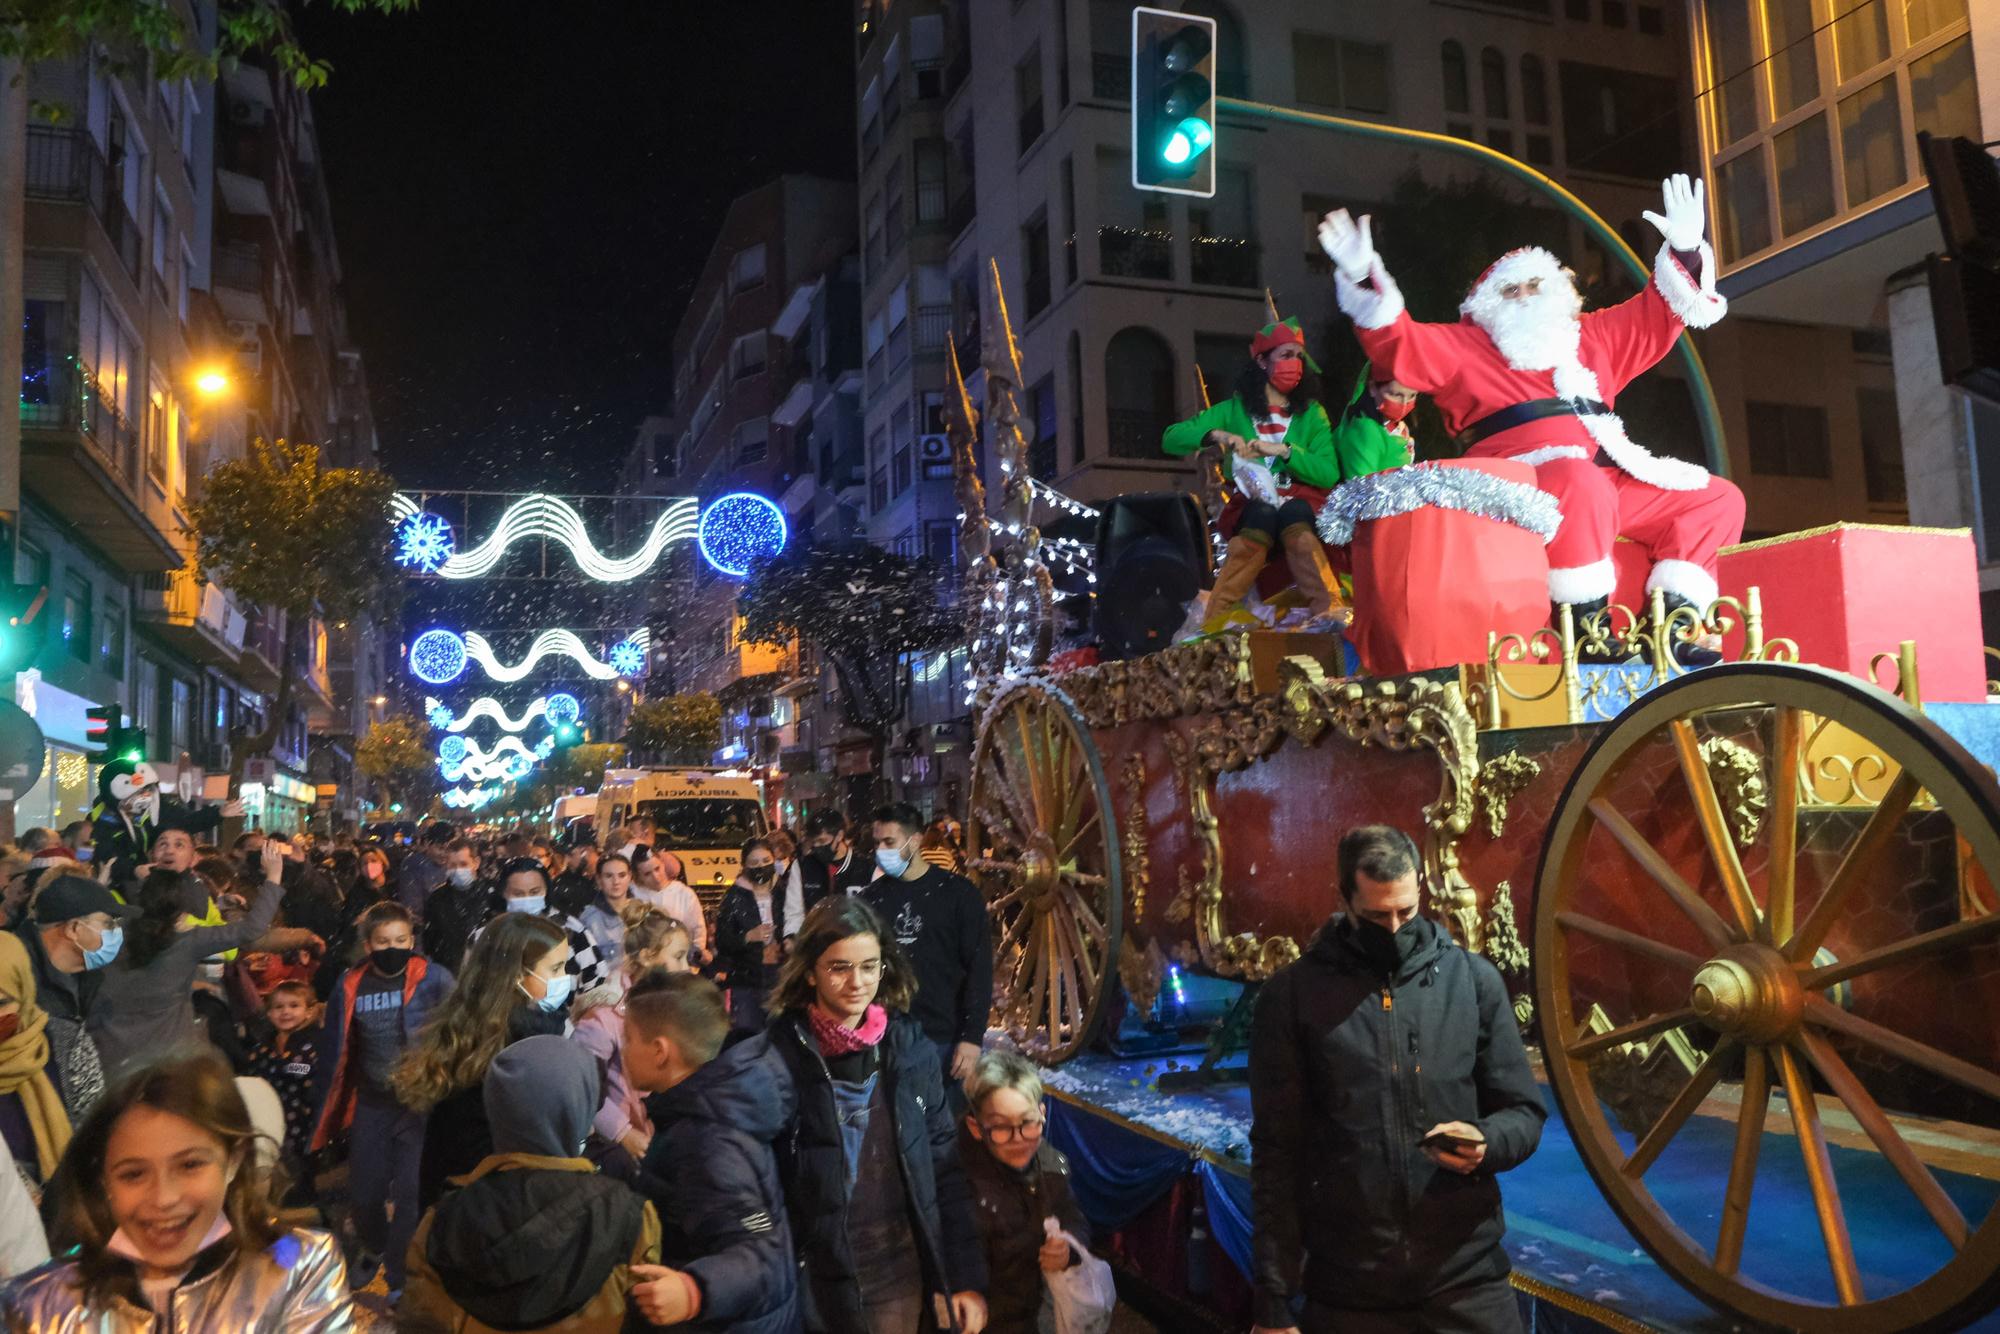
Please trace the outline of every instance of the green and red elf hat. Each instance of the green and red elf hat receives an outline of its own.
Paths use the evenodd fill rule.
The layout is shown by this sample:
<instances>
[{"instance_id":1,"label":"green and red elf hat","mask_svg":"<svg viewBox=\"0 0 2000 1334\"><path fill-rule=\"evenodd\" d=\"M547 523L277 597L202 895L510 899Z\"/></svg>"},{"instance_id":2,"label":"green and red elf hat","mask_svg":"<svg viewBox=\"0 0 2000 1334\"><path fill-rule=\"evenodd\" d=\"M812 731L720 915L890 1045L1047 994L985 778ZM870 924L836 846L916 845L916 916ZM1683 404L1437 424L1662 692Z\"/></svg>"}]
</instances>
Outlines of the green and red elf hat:
<instances>
[{"instance_id":1,"label":"green and red elf hat","mask_svg":"<svg viewBox=\"0 0 2000 1334\"><path fill-rule=\"evenodd\" d=\"M1321 373L1320 368L1306 350L1305 339L1296 316L1268 324L1258 331L1248 347L1253 357L1261 356L1278 347L1288 344L1295 344L1299 347L1306 366L1315 374Z\"/></svg>"}]
</instances>

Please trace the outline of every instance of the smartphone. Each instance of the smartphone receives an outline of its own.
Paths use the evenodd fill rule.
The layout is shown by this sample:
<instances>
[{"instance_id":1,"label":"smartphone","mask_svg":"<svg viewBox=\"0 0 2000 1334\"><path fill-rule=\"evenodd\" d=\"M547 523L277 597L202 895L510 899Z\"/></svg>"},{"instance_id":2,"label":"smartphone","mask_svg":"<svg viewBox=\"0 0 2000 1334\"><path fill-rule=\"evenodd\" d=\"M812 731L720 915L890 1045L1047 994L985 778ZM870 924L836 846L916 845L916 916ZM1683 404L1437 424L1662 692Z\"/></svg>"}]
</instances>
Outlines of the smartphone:
<instances>
[{"instance_id":1,"label":"smartphone","mask_svg":"<svg viewBox=\"0 0 2000 1334\"><path fill-rule=\"evenodd\" d=\"M1486 1142L1482 1139L1452 1135L1439 1130L1424 1138L1420 1143L1420 1148L1434 1148L1444 1152L1469 1151L1483 1147Z\"/></svg>"}]
</instances>

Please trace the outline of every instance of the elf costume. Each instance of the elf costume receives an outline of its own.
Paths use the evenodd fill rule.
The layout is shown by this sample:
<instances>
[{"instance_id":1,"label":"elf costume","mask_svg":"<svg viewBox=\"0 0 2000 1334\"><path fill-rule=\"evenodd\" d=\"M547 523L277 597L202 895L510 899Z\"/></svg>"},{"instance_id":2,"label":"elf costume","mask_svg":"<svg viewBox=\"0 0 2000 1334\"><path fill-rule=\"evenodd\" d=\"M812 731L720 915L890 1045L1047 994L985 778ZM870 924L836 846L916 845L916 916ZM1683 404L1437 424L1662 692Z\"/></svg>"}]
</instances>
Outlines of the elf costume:
<instances>
[{"instance_id":1,"label":"elf costume","mask_svg":"<svg viewBox=\"0 0 2000 1334\"><path fill-rule=\"evenodd\" d=\"M1223 564L1209 595L1205 634L1256 624L1240 605L1264 569L1273 547L1281 547L1291 578L1305 598L1308 614L1307 630L1337 630L1338 587L1315 527L1318 508L1341 477L1329 419L1320 402L1294 393L1304 369L1320 370L1307 354L1298 320L1290 319L1266 325L1250 342L1250 353L1263 381L1252 395L1234 394L1165 432L1161 446L1168 455L1187 456L1210 444L1222 447L1224 476L1233 482L1237 452L1223 438L1234 437L1250 444L1278 482L1278 504L1248 498L1236 484L1217 524L1227 544ZM1297 346L1297 356L1273 356L1286 346ZM1279 404L1270 402L1272 390L1285 397Z\"/></svg>"},{"instance_id":2,"label":"elf costume","mask_svg":"<svg viewBox=\"0 0 2000 1334\"><path fill-rule=\"evenodd\" d=\"M1389 417L1378 404L1372 391L1374 385L1392 383L1391 378L1366 365L1359 375L1351 399L1332 435L1341 481L1409 465L1413 456L1413 441L1406 419Z\"/></svg>"}]
</instances>

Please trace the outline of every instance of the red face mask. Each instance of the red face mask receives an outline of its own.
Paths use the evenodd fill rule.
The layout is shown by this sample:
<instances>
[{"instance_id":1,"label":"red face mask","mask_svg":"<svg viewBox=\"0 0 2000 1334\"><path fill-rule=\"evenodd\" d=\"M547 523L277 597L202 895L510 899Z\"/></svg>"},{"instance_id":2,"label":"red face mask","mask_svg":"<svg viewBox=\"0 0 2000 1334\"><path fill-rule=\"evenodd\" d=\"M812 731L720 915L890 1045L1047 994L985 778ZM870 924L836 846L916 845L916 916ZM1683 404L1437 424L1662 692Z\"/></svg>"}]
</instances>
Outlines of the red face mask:
<instances>
[{"instance_id":1,"label":"red face mask","mask_svg":"<svg viewBox=\"0 0 2000 1334\"><path fill-rule=\"evenodd\" d=\"M20 1013L16 1012L0 1017L0 1043L4 1043L12 1039L19 1029L20 1019Z\"/></svg>"},{"instance_id":2,"label":"red face mask","mask_svg":"<svg viewBox=\"0 0 2000 1334\"><path fill-rule=\"evenodd\" d=\"M1281 393L1288 394L1297 387L1303 378L1304 366L1303 361L1298 359L1286 359L1271 363L1266 370L1269 383Z\"/></svg>"},{"instance_id":3,"label":"red face mask","mask_svg":"<svg viewBox=\"0 0 2000 1334\"><path fill-rule=\"evenodd\" d=\"M1400 401L1379 396L1376 401L1378 410L1385 421L1392 422L1399 422L1406 418L1415 407L1415 399Z\"/></svg>"}]
</instances>

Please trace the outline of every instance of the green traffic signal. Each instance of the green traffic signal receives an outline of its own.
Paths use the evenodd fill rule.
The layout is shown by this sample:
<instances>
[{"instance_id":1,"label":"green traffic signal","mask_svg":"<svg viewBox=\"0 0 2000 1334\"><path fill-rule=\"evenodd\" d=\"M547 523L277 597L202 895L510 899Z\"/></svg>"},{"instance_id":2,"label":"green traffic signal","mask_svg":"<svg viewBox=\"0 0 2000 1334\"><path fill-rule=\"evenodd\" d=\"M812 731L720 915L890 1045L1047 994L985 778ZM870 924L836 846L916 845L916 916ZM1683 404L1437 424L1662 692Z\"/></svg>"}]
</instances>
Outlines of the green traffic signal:
<instances>
[{"instance_id":1,"label":"green traffic signal","mask_svg":"<svg viewBox=\"0 0 2000 1334\"><path fill-rule=\"evenodd\" d=\"M1140 6L1133 10L1132 107L1133 185L1138 188L1212 198L1216 189L1215 20L1174 11Z\"/></svg>"},{"instance_id":2,"label":"green traffic signal","mask_svg":"<svg viewBox=\"0 0 2000 1334\"><path fill-rule=\"evenodd\" d=\"M1162 157L1168 164L1178 167L1185 166L1213 144L1213 134L1206 122L1194 117L1188 117L1175 126L1162 151Z\"/></svg>"}]
</instances>

